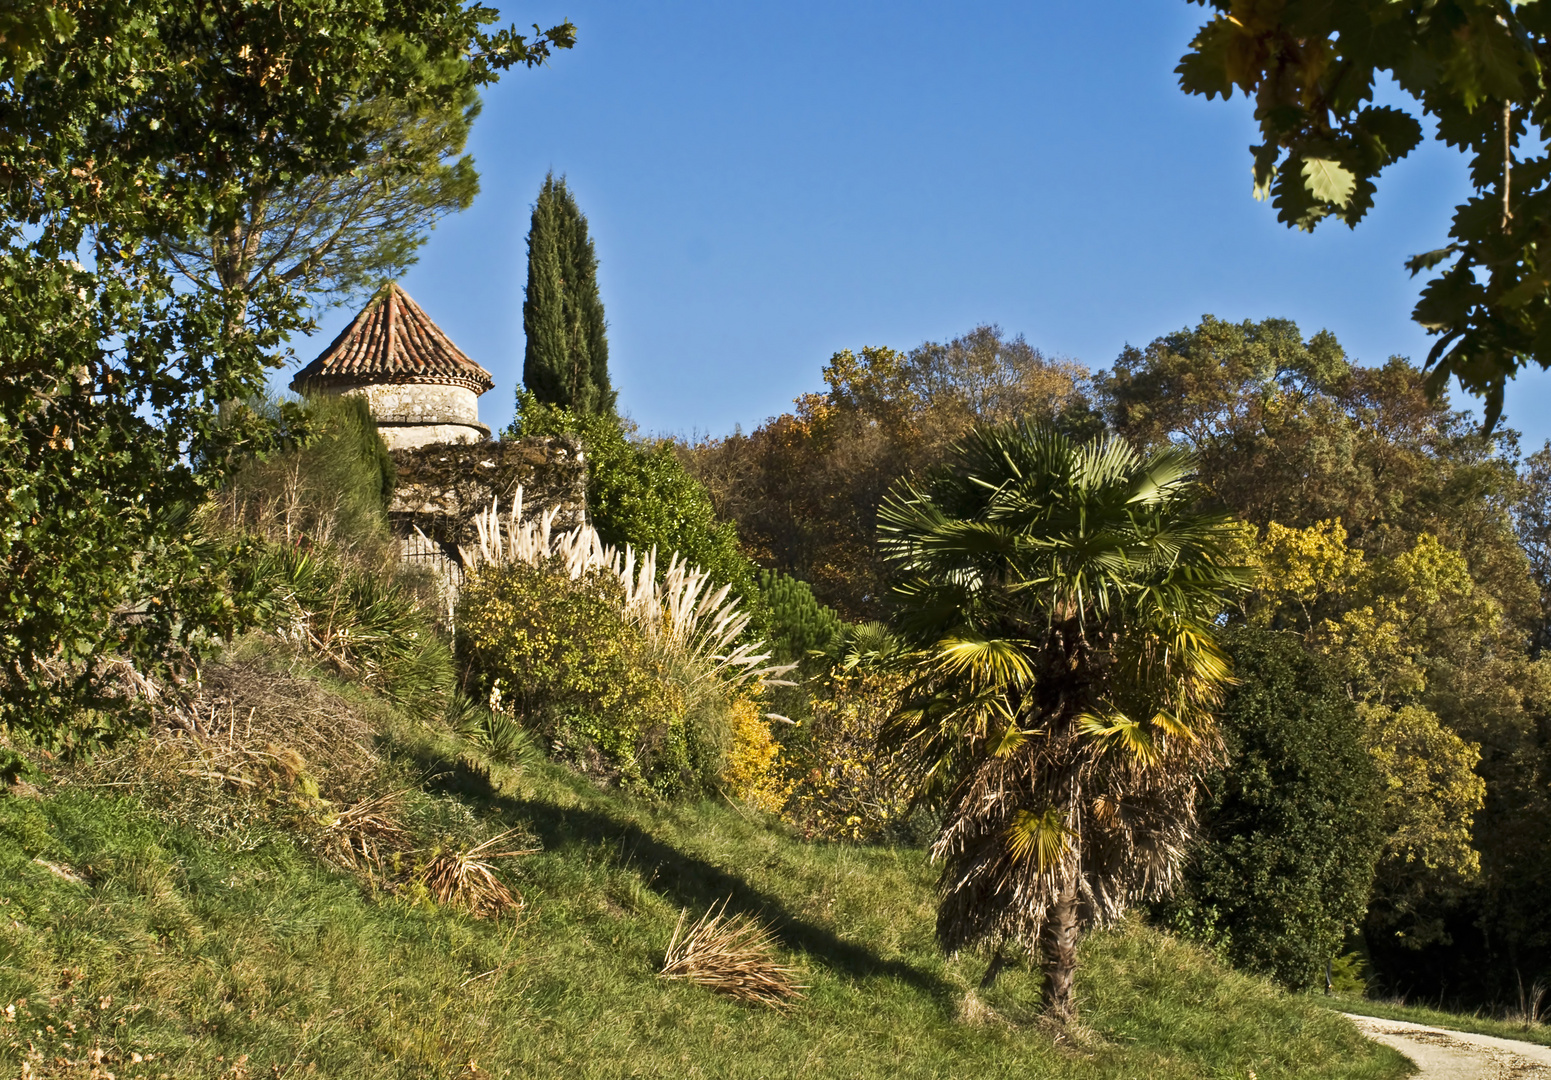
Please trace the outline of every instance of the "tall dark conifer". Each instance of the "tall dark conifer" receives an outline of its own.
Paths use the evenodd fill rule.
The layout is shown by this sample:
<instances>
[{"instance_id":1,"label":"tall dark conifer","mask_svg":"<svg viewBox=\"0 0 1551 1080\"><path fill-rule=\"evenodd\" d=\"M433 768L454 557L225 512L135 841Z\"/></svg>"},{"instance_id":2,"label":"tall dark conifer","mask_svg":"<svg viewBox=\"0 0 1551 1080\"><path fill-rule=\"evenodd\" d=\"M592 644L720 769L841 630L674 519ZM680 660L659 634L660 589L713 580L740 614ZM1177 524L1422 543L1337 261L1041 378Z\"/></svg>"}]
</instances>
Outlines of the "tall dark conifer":
<instances>
[{"instance_id":1,"label":"tall dark conifer","mask_svg":"<svg viewBox=\"0 0 1551 1080\"><path fill-rule=\"evenodd\" d=\"M542 402L564 406L582 414L612 413L617 395L610 385L604 311L596 280L597 259L585 219L563 178L558 179L548 174L533 210L528 242L529 272L523 311L526 343L523 384Z\"/></svg>"}]
</instances>

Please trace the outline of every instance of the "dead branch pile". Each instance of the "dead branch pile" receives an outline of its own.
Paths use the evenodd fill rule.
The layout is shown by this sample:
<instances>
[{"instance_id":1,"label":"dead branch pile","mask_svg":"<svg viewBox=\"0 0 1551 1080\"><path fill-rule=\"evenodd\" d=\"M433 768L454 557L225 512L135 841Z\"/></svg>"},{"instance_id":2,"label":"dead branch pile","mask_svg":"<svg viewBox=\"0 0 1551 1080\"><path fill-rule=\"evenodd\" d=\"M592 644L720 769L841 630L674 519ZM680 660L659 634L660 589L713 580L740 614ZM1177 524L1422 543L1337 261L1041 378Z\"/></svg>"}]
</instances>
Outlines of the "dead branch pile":
<instances>
[{"instance_id":1,"label":"dead branch pile","mask_svg":"<svg viewBox=\"0 0 1551 1080\"><path fill-rule=\"evenodd\" d=\"M775 955L776 944L770 930L746 914L726 915L728 901L723 901L719 908L714 905L686 930L687 909L681 910L659 977L698 983L743 1002L785 1009L806 987L795 982L798 972L777 962Z\"/></svg>"},{"instance_id":2,"label":"dead branch pile","mask_svg":"<svg viewBox=\"0 0 1551 1080\"><path fill-rule=\"evenodd\" d=\"M358 803L381 791L384 764L374 745L375 728L361 708L321 684L246 660L207 667L200 682L175 695L164 691L155 705L164 723L122 757L98 761L83 780L109 781L114 786L212 783L228 790L259 794L298 792L344 805Z\"/></svg>"},{"instance_id":3,"label":"dead branch pile","mask_svg":"<svg viewBox=\"0 0 1551 1080\"><path fill-rule=\"evenodd\" d=\"M254 662L241 660L207 667L199 684L160 689L153 703L164 723L117 755L104 755L66 769L61 779L86 787L133 790L163 815L205 834L241 844L258 843L276 828L309 836L324 856L350 870L380 869L393 853L409 849L409 837L397 820L397 799L380 794L391 783L389 768L374 746L375 730L369 712L321 684Z\"/></svg>"}]
</instances>

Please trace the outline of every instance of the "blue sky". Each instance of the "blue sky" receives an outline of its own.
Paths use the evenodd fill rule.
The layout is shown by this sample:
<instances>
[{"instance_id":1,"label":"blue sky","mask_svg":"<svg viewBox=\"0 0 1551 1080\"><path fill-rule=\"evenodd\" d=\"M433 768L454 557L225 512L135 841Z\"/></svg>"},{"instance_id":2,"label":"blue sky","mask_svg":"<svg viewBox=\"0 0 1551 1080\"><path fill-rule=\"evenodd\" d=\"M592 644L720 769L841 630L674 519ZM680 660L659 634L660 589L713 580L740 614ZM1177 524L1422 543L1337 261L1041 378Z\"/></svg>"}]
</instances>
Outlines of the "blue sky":
<instances>
[{"instance_id":1,"label":"blue sky","mask_svg":"<svg viewBox=\"0 0 1551 1080\"><path fill-rule=\"evenodd\" d=\"M1328 224L1311 236L1281 227L1269 205L1251 199L1248 146L1256 138L1248 102L1185 98L1172 72L1204 12L1180 0L1101 0L1085 3L744 2L544 1L502 8L506 20L547 25L568 17L579 27L579 45L541 70L512 72L488 93L471 144L483 181L474 208L440 225L403 285L457 343L496 376L496 388L481 399L481 417L498 428L510 419L523 356L521 309L528 213L547 170L565 174L592 226L610 329L611 366L622 409L649 432L721 434L785 410L795 395L819 387L822 364L837 349L943 340L990 321L1047 352L1105 368L1121 350L1214 314L1229 319L1293 317L1307 334L1328 327L1360 363L1424 356L1431 342L1408 318L1417 293L1402 260L1442 244L1453 205L1466 194L1464 166L1448 151L1427 146L1381 179L1377 208L1356 231ZM1551 436L1551 378L1538 372L1510 386L1506 419L1534 445ZM296 352L308 361L352 316L339 309Z\"/></svg>"}]
</instances>

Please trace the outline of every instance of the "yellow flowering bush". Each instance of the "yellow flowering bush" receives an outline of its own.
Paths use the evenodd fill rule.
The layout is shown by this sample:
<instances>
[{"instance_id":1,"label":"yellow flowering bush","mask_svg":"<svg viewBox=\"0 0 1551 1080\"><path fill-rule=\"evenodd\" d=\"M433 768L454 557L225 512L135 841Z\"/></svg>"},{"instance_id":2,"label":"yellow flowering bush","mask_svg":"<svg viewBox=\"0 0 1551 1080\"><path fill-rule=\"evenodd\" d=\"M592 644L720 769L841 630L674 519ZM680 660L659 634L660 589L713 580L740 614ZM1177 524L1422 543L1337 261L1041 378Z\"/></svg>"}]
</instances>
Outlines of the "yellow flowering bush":
<instances>
[{"instance_id":1,"label":"yellow flowering bush","mask_svg":"<svg viewBox=\"0 0 1551 1080\"><path fill-rule=\"evenodd\" d=\"M898 673L835 672L824 680L821 693L813 699L811 717L803 722L782 757L781 766L788 789L783 816L806 836L872 842L904 825L909 808L909 789L890 756L879 748L878 735L897 702L904 680Z\"/></svg>"},{"instance_id":2,"label":"yellow flowering bush","mask_svg":"<svg viewBox=\"0 0 1551 1080\"><path fill-rule=\"evenodd\" d=\"M593 571L574 579L547 566L488 564L471 573L460 594L457 618L457 650L469 689L489 702L492 710L516 716L558 756L601 781L644 784L667 794L683 787L690 764L682 702L674 684L659 677L640 631L623 617L619 581L605 572Z\"/></svg>"}]
</instances>

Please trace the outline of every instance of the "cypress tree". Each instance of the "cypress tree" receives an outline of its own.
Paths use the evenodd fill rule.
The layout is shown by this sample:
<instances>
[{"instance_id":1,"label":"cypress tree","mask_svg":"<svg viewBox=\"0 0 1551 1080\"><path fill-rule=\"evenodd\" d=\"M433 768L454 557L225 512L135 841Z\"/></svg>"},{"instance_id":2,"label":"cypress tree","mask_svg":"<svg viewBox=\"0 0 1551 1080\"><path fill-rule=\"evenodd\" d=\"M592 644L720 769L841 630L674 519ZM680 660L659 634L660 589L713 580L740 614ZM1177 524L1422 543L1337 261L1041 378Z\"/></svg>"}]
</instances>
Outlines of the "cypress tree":
<instances>
[{"instance_id":1,"label":"cypress tree","mask_svg":"<svg viewBox=\"0 0 1551 1080\"><path fill-rule=\"evenodd\" d=\"M609 382L605 317L596 279L597 259L585 219L563 178L558 179L549 173L534 206L528 240L528 280L523 310L526 341L523 383L541 402L566 407L580 414L613 413L616 395Z\"/></svg>"}]
</instances>

